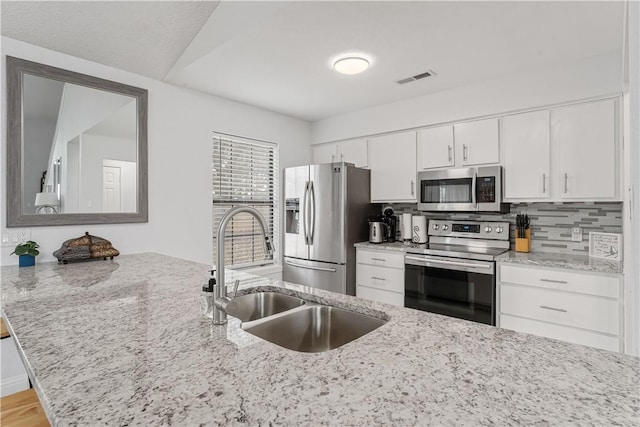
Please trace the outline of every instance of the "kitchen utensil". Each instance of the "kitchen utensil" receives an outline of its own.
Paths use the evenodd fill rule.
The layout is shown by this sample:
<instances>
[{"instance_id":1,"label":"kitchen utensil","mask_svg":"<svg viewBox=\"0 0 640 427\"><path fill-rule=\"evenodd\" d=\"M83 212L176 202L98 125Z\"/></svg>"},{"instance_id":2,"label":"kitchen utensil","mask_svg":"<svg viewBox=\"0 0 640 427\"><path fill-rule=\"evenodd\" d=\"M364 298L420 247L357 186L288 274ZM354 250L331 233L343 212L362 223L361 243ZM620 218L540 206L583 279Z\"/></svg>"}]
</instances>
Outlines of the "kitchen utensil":
<instances>
[{"instance_id":1,"label":"kitchen utensil","mask_svg":"<svg viewBox=\"0 0 640 427\"><path fill-rule=\"evenodd\" d=\"M388 227L385 223L378 221L373 221L369 223L369 243L383 243L385 235L385 228Z\"/></svg>"},{"instance_id":2,"label":"kitchen utensil","mask_svg":"<svg viewBox=\"0 0 640 427\"><path fill-rule=\"evenodd\" d=\"M405 240L411 240L412 238L412 215L409 213L403 213L402 218L402 238Z\"/></svg>"},{"instance_id":3,"label":"kitchen utensil","mask_svg":"<svg viewBox=\"0 0 640 427\"><path fill-rule=\"evenodd\" d=\"M412 219L413 235L412 242L421 244L427 243L427 222L425 216L413 216Z\"/></svg>"}]
</instances>

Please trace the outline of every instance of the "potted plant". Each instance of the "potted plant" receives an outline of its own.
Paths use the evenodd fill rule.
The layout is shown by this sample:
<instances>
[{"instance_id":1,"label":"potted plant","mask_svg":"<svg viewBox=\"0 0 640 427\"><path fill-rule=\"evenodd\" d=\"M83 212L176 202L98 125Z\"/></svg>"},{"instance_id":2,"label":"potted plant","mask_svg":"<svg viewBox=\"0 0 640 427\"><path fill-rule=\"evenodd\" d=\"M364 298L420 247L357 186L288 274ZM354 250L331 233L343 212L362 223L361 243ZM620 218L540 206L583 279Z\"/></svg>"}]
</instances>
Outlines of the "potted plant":
<instances>
[{"instance_id":1,"label":"potted plant","mask_svg":"<svg viewBox=\"0 0 640 427\"><path fill-rule=\"evenodd\" d=\"M19 256L19 266L22 267L35 266L35 258L39 253L38 249L39 245L34 241L31 240L24 243L22 243L16 246L14 252L11 253L11 255L15 254Z\"/></svg>"}]
</instances>

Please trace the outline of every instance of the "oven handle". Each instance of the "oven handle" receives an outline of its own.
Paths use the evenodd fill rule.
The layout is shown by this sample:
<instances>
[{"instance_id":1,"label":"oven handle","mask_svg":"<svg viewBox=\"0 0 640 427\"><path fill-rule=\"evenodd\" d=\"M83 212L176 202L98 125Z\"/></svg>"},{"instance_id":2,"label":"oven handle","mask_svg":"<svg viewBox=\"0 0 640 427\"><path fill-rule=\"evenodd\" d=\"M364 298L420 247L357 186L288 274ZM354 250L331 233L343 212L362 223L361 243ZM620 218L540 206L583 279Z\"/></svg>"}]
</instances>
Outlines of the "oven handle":
<instances>
[{"instance_id":1,"label":"oven handle","mask_svg":"<svg viewBox=\"0 0 640 427\"><path fill-rule=\"evenodd\" d=\"M427 264L431 264L447 266L470 268L471 269L482 269L493 270L493 263L475 263L460 261L452 261L444 259L439 259L423 257L417 257L406 255L404 260L415 261L419 263L408 262L410 264L422 266L427 266ZM489 274L493 274L492 270Z\"/></svg>"}]
</instances>

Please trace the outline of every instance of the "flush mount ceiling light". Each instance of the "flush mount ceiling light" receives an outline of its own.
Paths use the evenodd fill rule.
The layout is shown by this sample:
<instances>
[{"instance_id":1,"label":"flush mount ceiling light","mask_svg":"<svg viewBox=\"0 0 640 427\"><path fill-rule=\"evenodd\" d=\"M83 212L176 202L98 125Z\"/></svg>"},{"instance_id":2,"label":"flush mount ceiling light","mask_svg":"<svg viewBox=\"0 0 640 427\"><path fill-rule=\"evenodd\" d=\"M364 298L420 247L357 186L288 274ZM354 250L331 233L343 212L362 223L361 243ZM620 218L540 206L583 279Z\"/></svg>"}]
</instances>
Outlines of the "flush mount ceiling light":
<instances>
[{"instance_id":1,"label":"flush mount ceiling light","mask_svg":"<svg viewBox=\"0 0 640 427\"><path fill-rule=\"evenodd\" d=\"M333 66L336 71L340 73L349 75L358 74L368 69L370 65L369 61L361 57L351 56L353 57L346 57L338 60L334 62Z\"/></svg>"}]
</instances>

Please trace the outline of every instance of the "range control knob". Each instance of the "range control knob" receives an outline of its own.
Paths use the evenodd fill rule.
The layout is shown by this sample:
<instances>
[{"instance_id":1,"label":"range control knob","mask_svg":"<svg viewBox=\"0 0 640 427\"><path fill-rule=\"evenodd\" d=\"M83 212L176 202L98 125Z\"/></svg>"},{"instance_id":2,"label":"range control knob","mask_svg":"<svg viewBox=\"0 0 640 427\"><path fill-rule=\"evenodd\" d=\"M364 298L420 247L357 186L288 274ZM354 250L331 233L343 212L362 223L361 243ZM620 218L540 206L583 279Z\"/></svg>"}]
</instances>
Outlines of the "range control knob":
<instances>
[{"instance_id":1,"label":"range control knob","mask_svg":"<svg viewBox=\"0 0 640 427\"><path fill-rule=\"evenodd\" d=\"M490 226L486 226L484 229L485 232L490 233L492 231L492 227Z\"/></svg>"},{"instance_id":2,"label":"range control knob","mask_svg":"<svg viewBox=\"0 0 640 427\"><path fill-rule=\"evenodd\" d=\"M438 230L439 228L439 224L435 223L434 223L432 227L434 230Z\"/></svg>"},{"instance_id":3,"label":"range control knob","mask_svg":"<svg viewBox=\"0 0 640 427\"><path fill-rule=\"evenodd\" d=\"M447 231L449 228L450 227L446 224L444 224L442 228L443 228L444 231Z\"/></svg>"},{"instance_id":4,"label":"range control knob","mask_svg":"<svg viewBox=\"0 0 640 427\"><path fill-rule=\"evenodd\" d=\"M503 232L503 228L501 226L497 226L495 230L497 233L501 233Z\"/></svg>"}]
</instances>

